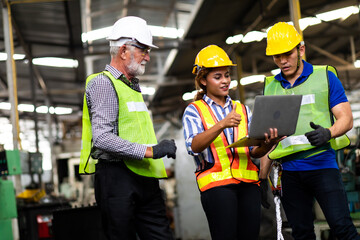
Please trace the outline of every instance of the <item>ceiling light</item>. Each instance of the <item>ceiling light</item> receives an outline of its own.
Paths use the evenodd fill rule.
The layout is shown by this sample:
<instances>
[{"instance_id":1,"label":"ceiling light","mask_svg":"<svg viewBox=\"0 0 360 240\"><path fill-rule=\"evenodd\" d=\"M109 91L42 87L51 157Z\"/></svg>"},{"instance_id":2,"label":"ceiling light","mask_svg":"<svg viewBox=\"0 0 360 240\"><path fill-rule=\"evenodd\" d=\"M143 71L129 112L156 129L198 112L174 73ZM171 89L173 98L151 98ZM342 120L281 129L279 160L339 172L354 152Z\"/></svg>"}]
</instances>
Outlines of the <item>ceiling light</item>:
<instances>
[{"instance_id":1,"label":"ceiling light","mask_svg":"<svg viewBox=\"0 0 360 240\"><path fill-rule=\"evenodd\" d=\"M271 74L274 75L276 75L280 73L281 71L279 68L277 69L271 70Z\"/></svg>"},{"instance_id":2,"label":"ceiling light","mask_svg":"<svg viewBox=\"0 0 360 240\"><path fill-rule=\"evenodd\" d=\"M183 36L184 32L184 30L183 29L179 29L168 27L153 26L149 26L151 32L153 36L169 38L173 38L173 39L177 38L181 38Z\"/></svg>"},{"instance_id":3,"label":"ceiling light","mask_svg":"<svg viewBox=\"0 0 360 240\"><path fill-rule=\"evenodd\" d=\"M105 27L100 29L94 30L84 33L82 33L81 38L82 38L82 42L92 41L104 38L106 38L109 34L112 28L112 26L108 27Z\"/></svg>"},{"instance_id":4,"label":"ceiling light","mask_svg":"<svg viewBox=\"0 0 360 240\"><path fill-rule=\"evenodd\" d=\"M252 32L248 32L242 40L243 43L247 43L257 41L259 41L257 42L261 41L264 37L265 39L267 34L265 32L255 31L250 31Z\"/></svg>"},{"instance_id":5,"label":"ceiling light","mask_svg":"<svg viewBox=\"0 0 360 240\"><path fill-rule=\"evenodd\" d=\"M6 102L1 102L0 105L0 109L6 110L10 110L11 108L11 104Z\"/></svg>"},{"instance_id":6,"label":"ceiling light","mask_svg":"<svg viewBox=\"0 0 360 240\"><path fill-rule=\"evenodd\" d=\"M13 56L14 60L21 60L25 58L25 55L23 54L14 54ZM4 61L7 60L7 53L1 52L0 53L0 61Z\"/></svg>"},{"instance_id":7,"label":"ceiling light","mask_svg":"<svg viewBox=\"0 0 360 240\"><path fill-rule=\"evenodd\" d=\"M237 80L232 80L230 84L230 89L235 88L239 85L238 84Z\"/></svg>"},{"instance_id":8,"label":"ceiling light","mask_svg":"<svg viewBox=\"0 0 360 240\"><path fill-rule=\"evenodd\" d=\"M71 108L61 107L55 107L54 112L55 114L59 115L70 114L72 113L72 109ZM51 111L50 112L51 114Z\"/></svg>"},{"instance_id":9,"label":"ceiling light","mask_svg":"<svg viewBox=\"0 0 360 240\"><path fill-rule=\"evenodd\" d=\"M228 37L226 40L226 43L229 44L239 43L243 38L244 37L243 34L239 34L237 35Z\"/></svg>"},{"instance_id":10,"label":"ceiling light","mask_svg":"<svg viewBox=\"0 0 360 240\"><path fill-rule=\"evenodd\" d=\"M344 7L346 8L337 9L332 11L326 12L319 14L316 15L316 17L308 17L300 19L299 22L301 30L305 29L309 26L315 25L321 23L321 19L323 21L331 21L336 19L340 19L344 20L350 16L350 15L359 13L359 10L360 6L358 7L354 6ZM236 36L231 36L226 39L226 43L229 44L239 43L241 41L245 43L256 41L260 41L264 38L266 37L266 33L268 32L271 27L268 27L265 31L261 32L255 31L249 32L244 38L242 34L234 35ZM288 23L293 25L292 21Z\"/></svg>"},{"instance_id":11,"label":"ceiling light","mask_svg":"<svg viewBox=\"0 0 360 240\"><path fill-rule=\"evenodd\" d=\"M353 14L357 14L359 12L359 8L354 6L350 6L348 7L342 8L318 14L315 16L323 21L332 21L337 19L341 19L344 20Z\"/></svg>"},{"instance_id":12,"label":"ceiling light","mask_svg":"<svg viewBox=\"0 0 360 240\"><path fill-rule=\"evenodd\" d=\"M321 20L315 17L305 17L307 18L303 18L299 20L300 29L303 31L304 30L309 26L316 25L316 24L320 24L321 22ZM291 23L292 25L294 24L292 23Z\"/></svg>"},{"instance_id":13,"label":"ceiling light","mask_svg":"<svg viewBox=\"0 0 360 240\"><path fill-rule=\"evenodd\" d=\"M248 76L241 79L240 81L241 85L246 85L258 82L263 82L265 77L265 75L251 75L253 76Z\"/></svg>"},{"instance_id":14,"label":"ceiling light","mask_svg":"<svg viewBox=\"0 0 360 240\"><path fill-rule=\"evenodd\" d=\"M141 91L143 95L150 95L150 96L155 94L155 89L156 88L152 87L141 86Z\"/></svg>"},{"instance_id":15,"label":"ceiling light","mask_svg":"<svg viewBox=\"0 0 360 240\"><path fill-rule=\"evenodd\" d=\"M169 38L173 38L173 39L182 37L184 33L184 30L182 29L173 28L169 27L164 27L158 26L148 25L151 32L153 36L160 37ZM81 39L82 37L82 42L84 43L88 41L92 41L106 38L109 34L112 28L112 26L108 27L106 27L99 29L90 31L82 34Z\"/></svg>"},{"instance_id":16,"label":"ceiling light","mask_svg":"<svg viewBox=\"0 0 360 240\"><path fill-rule=\"evenodd\" d=\"M18 110L24 112L33 112L34 110L34 105L28 104L19 104L18 106Z\"/></svg>"},{"instance_id":17,"label":"ceiling light","mask_svg":"<svg viewBox=\"0 0 360 240\"><path fill-rule=\"evenodd\" d=\"M32 60L33 64L38 65L56 67L76 68L78 68L78 61L73 59L60 58L52 57L44 57L42 58L35 58Z\"/></svg>"},{"instance_id":18,"label":"ceiling light","mask_svg":"<svg viewBox=\"0 0 360 240\"><path fill-rule=\"evenodd\" d=\"M194 99L194 98L198 91L196 90L195 90L191 92L187 92L183 94L182 99L185 101L191 100Z\"/></svg>"},{"instance_id":19,"label":"ceiling light","mask_svg":"<svg viewBox=\"0 0 360 240\"><path fill-rule=\"evenodd\" d=\"M354 63L354 65L356 68L360 68L360 60L356 60Z\"/></svg>"}]
</instances>

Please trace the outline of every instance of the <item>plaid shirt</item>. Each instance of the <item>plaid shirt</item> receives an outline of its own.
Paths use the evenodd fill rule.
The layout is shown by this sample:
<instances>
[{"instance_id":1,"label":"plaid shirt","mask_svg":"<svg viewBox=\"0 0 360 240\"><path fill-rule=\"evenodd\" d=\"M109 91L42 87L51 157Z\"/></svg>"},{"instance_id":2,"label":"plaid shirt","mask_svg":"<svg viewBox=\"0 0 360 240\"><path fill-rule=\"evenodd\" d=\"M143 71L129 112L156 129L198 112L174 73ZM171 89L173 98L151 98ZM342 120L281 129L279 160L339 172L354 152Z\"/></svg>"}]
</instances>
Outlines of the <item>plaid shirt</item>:
<instances>
[{"instance_id":1,"label":"plaid shirt","mask_svg":"<svg viewBox=\"0 0 360 240\"><path fill-rule=\"evenodd\" d=\"M118 120L121 125L121 115L118 116L119 112L118 99L116 92L109 78L103 74L99 74L88 83L86 89L86 95L89 112L91 119L93 142L93 146L98 149L95 153L95 158L110 160L133 159L143 159L145 155L146 146L141 144L133 143L118 137ZM130 87L129 92L132 89L136 91L141 92L137 78L130 81L119 71L110 65L106 65L105 70L110 72L114 78L122 81Z\"/></svg>"}]
</instances>

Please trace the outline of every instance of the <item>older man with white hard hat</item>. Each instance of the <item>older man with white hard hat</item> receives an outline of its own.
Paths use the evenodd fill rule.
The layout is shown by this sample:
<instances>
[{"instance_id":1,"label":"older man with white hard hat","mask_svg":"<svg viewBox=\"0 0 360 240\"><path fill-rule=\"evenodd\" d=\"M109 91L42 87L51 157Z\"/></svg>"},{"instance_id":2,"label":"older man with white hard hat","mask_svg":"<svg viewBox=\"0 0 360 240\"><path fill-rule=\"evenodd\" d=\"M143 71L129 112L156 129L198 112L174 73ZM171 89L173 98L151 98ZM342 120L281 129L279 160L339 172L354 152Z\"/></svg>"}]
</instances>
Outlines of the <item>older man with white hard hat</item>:
<instances>
[{"instance_id":1,"label":"older man with white hard hat","mask_svg":"<svg viewBox=\"0 0 360 240\"><path fill-rule=\"evenodd\" d=\"M165 207L159 186L158 179L167 177L163 162L161 158L165 156L175 158L176 154L176 146L174 140L165 140L157 143L151 119L143 99L137 76L144 74L146 64L150 59L149 55L151 48L157 48L152 41L152 36L146 21L138 17L129 16L120 19L115 23L109 36L111 61L105 68L103 72L92 74L87 78L83 109L83 122L82 145L79 170L80 174L90 174L95 173L95 195L97 203L101 209L102 225L108 239L136 239L137 235L141 239L173 239L165 213Z\"/></svg>"}]
</instances>

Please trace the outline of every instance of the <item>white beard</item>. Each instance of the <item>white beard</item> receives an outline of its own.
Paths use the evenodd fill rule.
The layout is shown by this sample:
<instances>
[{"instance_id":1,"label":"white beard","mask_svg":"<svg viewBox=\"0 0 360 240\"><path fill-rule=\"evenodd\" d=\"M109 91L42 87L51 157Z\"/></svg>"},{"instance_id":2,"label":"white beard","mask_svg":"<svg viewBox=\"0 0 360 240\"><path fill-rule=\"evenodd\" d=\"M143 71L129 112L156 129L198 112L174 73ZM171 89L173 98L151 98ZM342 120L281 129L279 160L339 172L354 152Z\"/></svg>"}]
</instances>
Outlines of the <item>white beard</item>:
<instances>
[{"instance_id":1,"label":"white beard","mask_svg":"<svg viewBox=\"0 0 360 240\"><path fill-rule=\"evenodd\" d=\"M130 74L131 75L136 76L143 75L145 71L145 67L146 61L142 61L140 64L135 61L133 56L131 56L131 62L129 66L128 65L128 70Z\"/></svg>"}]
</instances>

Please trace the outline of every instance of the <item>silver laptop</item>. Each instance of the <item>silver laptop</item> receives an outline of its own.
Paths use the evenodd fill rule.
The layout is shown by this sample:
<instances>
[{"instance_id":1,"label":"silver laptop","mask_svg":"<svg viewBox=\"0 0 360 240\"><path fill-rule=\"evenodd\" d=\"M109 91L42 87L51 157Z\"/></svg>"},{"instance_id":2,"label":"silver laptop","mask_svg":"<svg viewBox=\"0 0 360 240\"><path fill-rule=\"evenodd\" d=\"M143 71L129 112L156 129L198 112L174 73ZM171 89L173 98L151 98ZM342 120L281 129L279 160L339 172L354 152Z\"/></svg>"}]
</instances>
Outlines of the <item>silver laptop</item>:
<instances>
[{"instance_id":1,"label":"silver laptop","mask_svg":"<svg viewBox=\"0 0 360 240\"><path fill-rule=\"evenodd\" d=\"M279 137L289 136L295 133L298 117L302 99L302 95L282 95L262 96L255 96L254 108L248 136L240 139L227 147L227 148L232 147L255 146L260 144L265 138L264 133L266 132L270 135L269 128L277 128Z\"/></svg>"}]
</instances>

